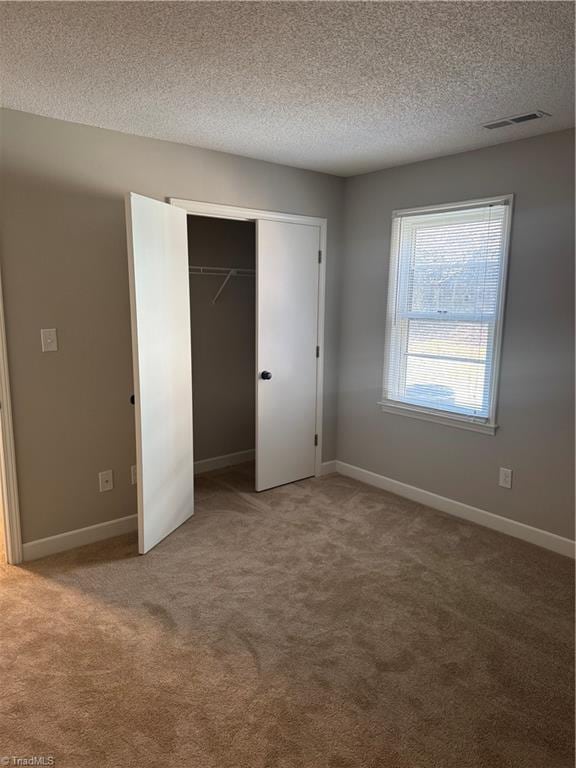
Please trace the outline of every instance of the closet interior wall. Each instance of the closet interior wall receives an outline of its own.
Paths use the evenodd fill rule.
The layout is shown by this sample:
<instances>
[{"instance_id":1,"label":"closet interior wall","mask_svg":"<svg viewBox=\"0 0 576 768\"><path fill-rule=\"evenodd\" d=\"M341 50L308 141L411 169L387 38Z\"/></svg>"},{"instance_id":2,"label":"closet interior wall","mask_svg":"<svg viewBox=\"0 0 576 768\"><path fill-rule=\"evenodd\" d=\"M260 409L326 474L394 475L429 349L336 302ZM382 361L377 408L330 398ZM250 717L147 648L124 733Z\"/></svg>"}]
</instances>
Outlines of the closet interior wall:
<instances>
[{"instance_id":1,"label":"closet interior wall","mask_svg":"<svg viewBox=\"0 0 576 768\"><path fill-rule=\"evenodd\" d=\"M190 274L194 441L194 457L197 462L255 448L255 277L231 277L215 303L211 303L226 276ZM187 217L189 265L255 270L255 223L190 215Z\"/></svg>"}]
</instances>

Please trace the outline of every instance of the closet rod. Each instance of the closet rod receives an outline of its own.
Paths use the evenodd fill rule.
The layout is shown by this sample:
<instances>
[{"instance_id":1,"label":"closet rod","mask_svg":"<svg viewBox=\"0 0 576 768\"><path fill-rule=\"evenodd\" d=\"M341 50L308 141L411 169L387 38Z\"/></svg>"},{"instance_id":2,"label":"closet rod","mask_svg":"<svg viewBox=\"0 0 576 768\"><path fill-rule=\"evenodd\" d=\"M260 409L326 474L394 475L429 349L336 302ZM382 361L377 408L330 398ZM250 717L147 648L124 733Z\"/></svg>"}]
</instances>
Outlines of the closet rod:
<instances>
[{"instance_id":1,"label":"closet rod","mask_svg":"<svg viewBox=\"0 0 576 768\"><path fill-rule=\"evenodd\" d=\"M227 275L231 272L233 276L241 277L246 276L251 276L255 275L255 270L253 269L225 267L199 266L189 266L189 270L190 274L215 275Z\"/></svg>"},{"instance_id":2,"label":"closet rod","mask_svg":"<svg viewBox=\"0 0 576 768\"><path fill-rule=\"evenodd\" d=\"M206 275L221 276L225 275L225 279L220 286L211 303L215 304L231 277L244 277L256 275L254 270L240 268L220 267L212 267L196 266L190 265L189 270L190 274Z\"/></svg>"}]
</instances>

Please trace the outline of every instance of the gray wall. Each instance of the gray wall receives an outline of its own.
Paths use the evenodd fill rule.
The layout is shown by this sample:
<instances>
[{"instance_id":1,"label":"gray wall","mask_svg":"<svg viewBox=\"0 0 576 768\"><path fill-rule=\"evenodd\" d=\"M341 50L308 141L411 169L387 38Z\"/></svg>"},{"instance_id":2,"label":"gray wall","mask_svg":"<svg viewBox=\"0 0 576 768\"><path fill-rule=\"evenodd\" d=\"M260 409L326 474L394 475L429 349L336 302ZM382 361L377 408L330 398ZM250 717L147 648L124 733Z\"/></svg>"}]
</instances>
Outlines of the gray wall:
<instances>
[{"instance_id":1,"label":"gray wall","mask_svg":"<svg viewBox=\"0 0 576 768\"><path fill-rule=\"evenodd\" d=\"M255 277L231 277L214 305L212 300L224 280L222 276L190 275L192 349L194 452L197 461L255 448ZM188 216L188 237L190 264L202 266L236 267L255 270L255 223L194 216Z\"/></svg>"},{"instance_id":2,"label":"gray wall","mask_svg":"<svg viewBox=\"0 0 576 768\"><path fill-rule=\"evenodd\" d=\"M169 196L328 217L327 320L325 347L324 460L335 458L336 407L338 267L343 209L344 182L336 177L145 138L4 110L2 114L2 266L22 522L24 542L135 513L135 493L128 476L135 452L133 408L128 403L132 388L128 282L123 196L128 190L161 199ZM50 355L40 353L40 327L58 327L61 351ZM98 493L97 472L108 467L114 470L116 487L112 492Z\"/></svg>"},{"instance_id":3,"label":"gray wall","mask_svg":"<svg viewBox=\"0 0 576 768\"><path fill-rule=\"evenodd\" d=\"M347 181L347 233L343 274L340 359L341 365L338 424L338 459L433 492L560 535L573 538L574 404L573 382L574 186L573 131L566 131L356 177ZM498 413L499 429L494 437L382 412L377 405L381 392L391 213L393 209L486 197L508 193L515 195ZM500 465L514 469L513 490L501 489L497 484Z\"/></svg>"}]
</instances>

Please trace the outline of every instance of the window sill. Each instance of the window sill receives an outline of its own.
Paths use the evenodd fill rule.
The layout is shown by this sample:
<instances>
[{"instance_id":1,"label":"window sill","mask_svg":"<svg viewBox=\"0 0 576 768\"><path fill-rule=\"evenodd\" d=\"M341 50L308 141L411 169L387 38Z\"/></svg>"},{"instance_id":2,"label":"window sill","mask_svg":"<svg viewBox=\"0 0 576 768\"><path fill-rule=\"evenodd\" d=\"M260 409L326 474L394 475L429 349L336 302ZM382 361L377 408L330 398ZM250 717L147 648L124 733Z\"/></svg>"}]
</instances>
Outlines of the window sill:
<instances>
[{"instance_id":1,"label":"window sill","mask_svg":"<svg viewBox=\"0 0 576 768\"><path fill-rule=\"evenodd\" d=\"M380 401L378 404L383 412L391 413L397 415L402 415L447 426L481 433L490 435L494 435L499 425L491 423L476 422L460 416L425 409L393 401Z\"/></svg>"}]
</instances>

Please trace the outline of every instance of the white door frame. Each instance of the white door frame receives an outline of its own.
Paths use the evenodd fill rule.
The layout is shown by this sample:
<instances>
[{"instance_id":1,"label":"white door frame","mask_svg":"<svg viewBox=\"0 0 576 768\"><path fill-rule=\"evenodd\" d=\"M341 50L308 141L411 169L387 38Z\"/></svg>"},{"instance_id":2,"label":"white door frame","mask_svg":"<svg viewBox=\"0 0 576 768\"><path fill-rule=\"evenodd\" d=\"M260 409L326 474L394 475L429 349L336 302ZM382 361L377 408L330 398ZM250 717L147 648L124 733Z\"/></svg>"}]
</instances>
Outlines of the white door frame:
<instances>
[{"instance_id":1,"label":"white door frame","mask_svg":"<svg viewBox=\"0 0 576 768\"><path fill-rule=\"evenodd\" d=\"M324 349L326 256L327 244L327 219L302 215L233 206L176 198L168 198L168 203L184 209L190 215L249 221L267 220L315 226L320 227L320 243L321 259L319 265L319 285L318 310L317 343L319 347L319 355L317 359L316 417L315 431L318 436L318 443L315 450L315 476L321 476L322 459L323 405Z\"/></svg>"},{"instance_id":2,"label":"white door frame","mask_svg":"<svg viewBox=\"0 0 576 768\"><path fill-rule=\"evenodd\" d=\"M0 276L0 479L2 508L0 512L3 516L4 538L6 560L8 564L15 565L22 562L23 557L15 451L12 410L10 388L3 299L2 282Z\"/></svg>"}]
</instances>

